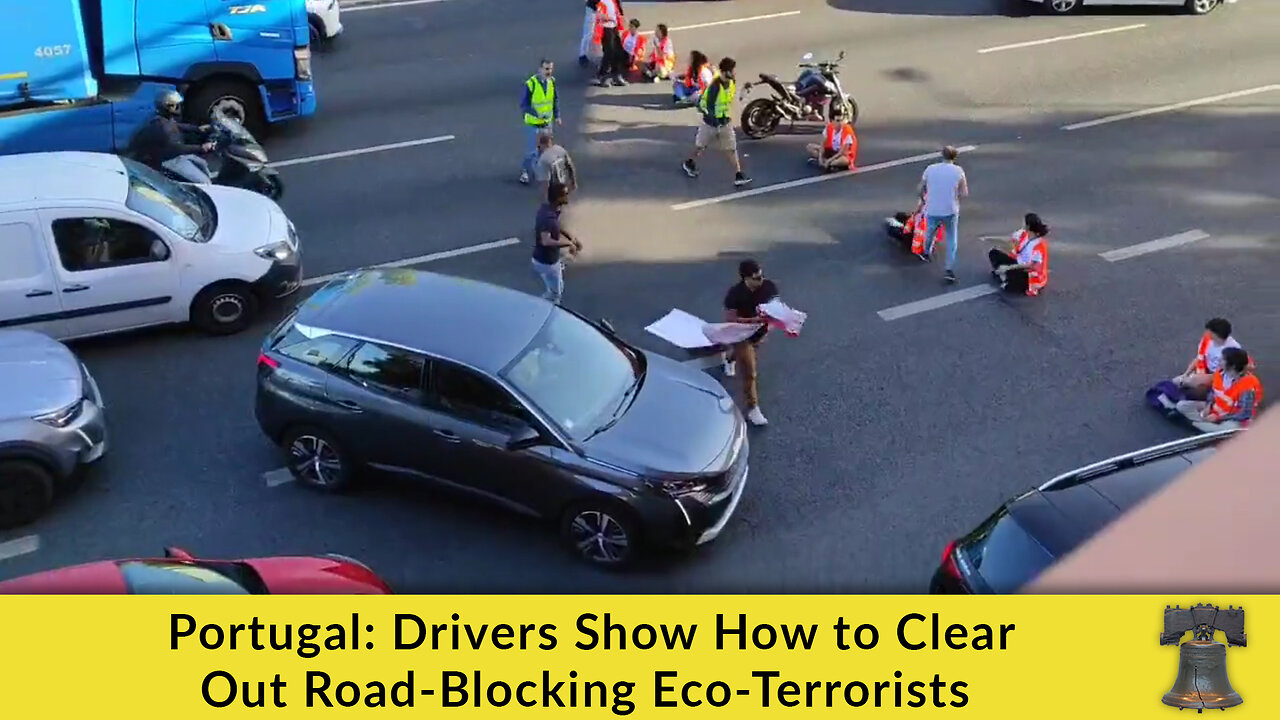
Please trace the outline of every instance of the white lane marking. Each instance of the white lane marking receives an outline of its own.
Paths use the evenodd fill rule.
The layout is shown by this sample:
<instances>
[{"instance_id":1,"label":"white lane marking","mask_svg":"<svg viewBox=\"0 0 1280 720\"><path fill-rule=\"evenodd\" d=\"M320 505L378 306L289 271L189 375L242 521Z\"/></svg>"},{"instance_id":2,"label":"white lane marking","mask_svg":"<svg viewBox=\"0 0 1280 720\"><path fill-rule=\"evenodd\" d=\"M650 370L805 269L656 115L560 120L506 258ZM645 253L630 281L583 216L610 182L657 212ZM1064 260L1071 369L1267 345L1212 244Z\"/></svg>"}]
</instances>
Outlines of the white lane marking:
<instances>
[{"instance_id":1,"label":"white lane marking","mask_svg":"<svg viewBox=\"0 0 1280 720\"><path fill-rule=\"evenodd\" d=\"M473 245L369 266L364 267L370 269L404 267L428 263L451 258L464 256L520 243L520 238L510 238ZM309 278L303 281L300 285L306 287L323 284L353 271L348 270Z\"/></svg>"},{"instance_id":2,"label":"white lane marking","mask_svg":"<svg viewBox=\"0 0 1280 720\"><path fill-rule=\"evenodd\" d=\"M348 0L339 3L340 10L343 14L353 12L399 7L441 3L449 0L393 0L389 1L377 0Z\"/></svg>"},{"instance_id":3,"label":"white lane marking","mask_svg":"<svg viewBox=\"0 0 1280 720\"><path fill-rule=\"evenodd\" d=\"M433 144L455 140L453 134L433 137L368 147L272 162L270 165L277 168L318 162L406 148Z\"/></svg>"},{"instance_id":4,"label":"white lane marking","mask_svg":"<svg viewBox=\"0 0 1280 720\"><path fill-rule=\"evenodd\" d=\"M877 313L884 321L891 321L937 309L999 292L999 288L993 285L979 285L912 302L882 310Z\"/></svg>"},{"instance_id":5,"label":"white lane marking","mask_svg":"<svg viewBox=\"0 0 1280 720\"><path fill-rule=\"evenodd\" d=\"M1168 249L1185 245L1209 238L1209 234L1197 229L1163 238L1116 249L1098 254L1101 258L1110 262L1115 262Z\"/></svg>"},{"instance_id":6,"label":"white lane marking","mask_svg":"<svg viewBox=\"0 0 1280 720\"><path fill-rule=\"evenodd\" d=\"M1059 42L1100 36L1146 28L1146 23L1129 25L1073 34L986 48L978 50L978 54L987 54L1017 49L1040 46Z\"/></svg>"},{"instance_id":7,"label":"white lane marking","mask_svg":"<svg viewBox=\"0 0 1280 720\"><path fill-rule=\"evenodd\" d=\"M295 478L288 468L280 468L263 473L261 477L268 488L272 488L289 483L294 482Z\"/></svg>"},{"instance_id":8,"label":"white lane marking","mask_svg":"<svg viewBox=\"0 0 1280 720\"><path fill-rule=\"evenodd\" d=\"M35 535L31 535L14 539L6 542L0 543L0 560L5 560L14 558L36 552L40 546L39 536Z\"/></svg>"},{"instance_id":9,"label":"white lane marking","mask_svg":"<svg viewBox=\"0 0 1280 720\"><path fill-rule=\"evenodd\" d=\"M668 31L681 31L749 22L795 16L801 14L801 11L788 11L783 12L739 18L707 22L682 26L671 27ZM640 35L652 35L654 31L642 31Z\"/></svg>"},{"instance_id":10,"label":"white lane marking","mask_svg":"<svg viewBox=\"0 0 1280 720\"><path fill-rule=\"evenodd\" d=\"M1071 131L1094 127L1102 125L1195 107L1280 90L1280 84L1274 84L1208 97L1202 98L1105 117L1089 121L1063 126L1062 130Z\"/></svg>"},{"instance_id":11,"label":"white lane marking","mask_svg":"<svg viewBox=\"0 0 1280 720\"><path fill-rule=\"evenodd\" d=\"M678 211L686 210L803 186L844 178L853 177L866 173L919 163L939 158L941 153L933 152L860 167L854 171L817 175L810 177L751 189L714 197L680 203L671 206L671 210ZM957 148L959 152L964 153L977 149L977 145L968 145Z\"/></svg>"}]
</instances>

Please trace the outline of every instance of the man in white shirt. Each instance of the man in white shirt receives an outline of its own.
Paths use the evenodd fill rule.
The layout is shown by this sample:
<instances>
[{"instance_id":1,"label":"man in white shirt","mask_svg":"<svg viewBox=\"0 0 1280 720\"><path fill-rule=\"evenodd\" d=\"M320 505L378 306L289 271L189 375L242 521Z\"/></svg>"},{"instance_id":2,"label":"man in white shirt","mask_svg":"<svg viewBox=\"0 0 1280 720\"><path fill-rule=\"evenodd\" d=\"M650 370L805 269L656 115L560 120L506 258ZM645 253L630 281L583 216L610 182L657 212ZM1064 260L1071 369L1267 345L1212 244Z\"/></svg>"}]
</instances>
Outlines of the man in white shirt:
<instances>
[{"instance_id":1,"label":"man in white shirt","mask_svg":"<svg viewBox=\"0 0 1280 720\"><path fill-rule=\"evenodd\" d=\"M924 213L926 217L926 239L927 245L919 256L922 261L930 261L939 228L945 228L946 260L944 277L949 282L955 282L954 268L957 254L958 234L958 220L960 199L968 196L969 190L964 170L957 164L958 150L952 146L945 146L942 151L943 161L929 166L924 171L918 192L927 195Z\"/></svg>"}]
</instances>

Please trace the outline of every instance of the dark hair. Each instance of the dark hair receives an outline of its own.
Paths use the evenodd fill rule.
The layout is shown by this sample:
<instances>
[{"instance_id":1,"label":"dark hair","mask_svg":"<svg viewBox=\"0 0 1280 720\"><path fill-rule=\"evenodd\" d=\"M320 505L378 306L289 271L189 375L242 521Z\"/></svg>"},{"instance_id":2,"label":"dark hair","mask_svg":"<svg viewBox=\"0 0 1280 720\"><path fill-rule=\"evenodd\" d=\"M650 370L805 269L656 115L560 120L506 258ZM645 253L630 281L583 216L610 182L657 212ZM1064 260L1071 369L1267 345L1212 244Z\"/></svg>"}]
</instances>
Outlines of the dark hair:
<instances>
[{"instance_id":1,"label":"dark hair","mask_svg":"<svg viewBox=\"0 0 1280 720\"><path fill-rule=\"evenodd\" d=\"M951 161L958 159L959 151L953 146L948 145L942 149L941 154L944 160Z\"/></svg>"},{"instance_id":2,"label":"dark hair","mask_svg":"<svg viewBox=\"0 0 1280 720\"><path fill-rule=\"evenodd\" d=\"M554 60L543 56L539 63L539 67L550 64L554 65Z\"/></svg>"},{"instance_id":3,"label":"dark hair","mask_svg":"<svg viewBox=\"0 0 1280 720\"><path fill-rule=\"evenodd\" d=\"M697 50L693 50L690 55L691 65L696 68L700 68L709 62L709 58L703 53Z\"/></svg>"},{"instance_id":4,"label":"dark hair","mask_svg":"<svg viewBox=\"0 0 1280 720\"><path fill-rule=\"evenodd\" d=\"M1223 318L1213 318L1206 322L1204 328L1208 331L1224 339L1231 336L1233 328L1230 322Z\"/></svg>"},{"instance_id":5,"label":"dark hair","mask_svg":"<svg viewBox=\"0 0 1280 720\"><path fill-rule=\"evenodd\" d=\"M631 18L628 23L629 26L636 27L641 27L641 22L635 18Z\"/></svg>"},{"instance_id":6,"label":"dark hair","mask_svg":"<svg viewBox=\"0 0 1280 720\"><path fill-rule=\"evenodd\" d=\"M729 57L724 57L719 63L719 70L723 73L732 73L736 67L736 61Z\"/></svg>"},{"instance_id":7,"label":"dark hair","mask_svg":"<svg viewBox=\"0 0 1280 720\"><path fill-rule=\"evenodd\" d=\"M1049 233L1049 228L1036 213L1027 213L1024 218L1025 225L1034 236L1043 237Z\"/></svg>"},{"instance_id":8,"label":"dark hair","mask_svg":"<svg viewBox=\"0 0 1280 720\"><path fill-rule=\"evenodd\" d=\"M656 27L657 32L661 35L665 35L669 34L669 29L667 25L662 23L658 23Z\"/></svg>"},{"instance_id":9,"label":"dark hair","mask_svg":"<svg viewBox=\"0 0 1280 720\"><path fill-rule=\"evenodd\" d=\"M548 185L547 196L547 201L550 205L555 206L567 203L568 199L568 192L565 186L553 182Z\"/></svg>"},{"instance_id":10,"label":"dark hair","mask_svg":"<svg viewBox=\"0 0 1280 720\"><path fill-rule=\"evenodd\" d=\"M1224 367L1238 373L1244 371L1249 363L1249 357L1244 349L1232 347L1223 349L1222 355Z\"/></svg>"},{"instance_id":11,"label":"dark hair","mask_svg":"<svg viewBox=\"0 0 1280 720\"><path fill-rule=\"evenodd\" d=\"M745 279L753 276L761 272L761 268L758 262L753 259L747 259L740 262L738 268L739 277Z\"/></svg>"}]
</instances>

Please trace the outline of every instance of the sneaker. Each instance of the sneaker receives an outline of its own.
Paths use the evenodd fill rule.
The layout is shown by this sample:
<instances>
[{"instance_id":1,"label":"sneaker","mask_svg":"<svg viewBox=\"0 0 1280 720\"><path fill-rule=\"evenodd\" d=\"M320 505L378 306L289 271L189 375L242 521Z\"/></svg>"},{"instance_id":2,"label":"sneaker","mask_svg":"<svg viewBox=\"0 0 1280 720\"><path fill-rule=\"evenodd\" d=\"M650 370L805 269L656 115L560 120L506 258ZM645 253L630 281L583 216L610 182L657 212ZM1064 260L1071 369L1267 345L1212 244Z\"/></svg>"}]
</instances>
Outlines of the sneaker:
<instances>
[{"instance_id":1,"label":"sneaker","mask_svg":"<svg viewBox=\"0 0 1280 720\"><path fill-rule=\"evenodd\" d=\"M925 262L931 262L931 256L927 253L920 253L915 255L920 261Z\"/></svg>"},{"instance_id":2,"label":"sneaker","mask_svg":"<svg viewBox=\"0 0 1280 720\"><path fill-rule=\"evenodd\" d=\"M736 373L736 363L730 359L722 363L722 369L724 377L733 377Z\"/></svg>"},{"instance_id":3,"label":"sneaker","mask_svg":"<svg viewBox=\"0 0 1280 720\"><path fill-rule=\"evenodd\" d=\"M611 84L616 87L623 87L629 85L629 82L620 76L617 76L611 79Z\"/></svg>"},{"instance_id":4,"label":"sneaker","mask_svg":"<svg viewBox=\"0 0 1280 720\"><path fill-rule=\"evenodd\" d=\"M585 68L590 65L590 61L587 55L583 55L578 57L578 63L581 67Z\"/></svg>"},{"instance_id":5,"label":"sneaker","mask_svg":"<svg viewBox=\"0 0 1280 720\"><path fill-rule=\"evenodd\" d=\"M816 158L812 157L807 158L807 162L809 165L816 166L820 163L819 162Z\"/></svg>"},{"instance_id":6,"label":"sneaker","mask_svg":"<svg viewBox=\"0 0 1280 720\"><path fill-rule=\"evenodd\" d=\"M530 181L530 174L526 171L522 171L519 177L519 183L527 185Z\"/></svg>"},{"instance_id":7,"label":"sneaker","mask_svg":"<svg viewBox=\"0 0 1280 720\"><path fill-rule=\"evenodd\" d=\"M696 166L692 160L687 160L682 164L682 168L686 175L691 178L696 178L699 173Z\"/></svg>"},{"instance_id":8,"label":"sneaker","mask_svg":"<svg viewBox=\"0 0 1280 720\"><path fill-rule=\"evenodd\" d=\"M747 185L751 183L752 179L739 172L735 178L734 183L735 187L742 187Z\"/></svg>"},{"instance_id":9,"label":"sneaker","mask_svg":"<svg viewBox=\"0 0 1280 720\"><path fill-rule=\"evenodd\" d=\"M602 77L595 80L595 85L602 88L610 86L609 85L608 79Z\"/></svg>"},{"instance_id":10,"label":"sneaker","mask_svg":"<svg viewBox=\"0 0 1280 720\"><path fill-rule=\"evenodd\" d=\"M758 427L767 425L768 421L758 407L752 407L746 415L747 420L753 425Z\"/></svg>"},{"instance_id":11,"label":"sneaker","mask_svg":"<svg viewBox=\"0 0 1280 720\"><path fill-rule=\"evenodd\" d=\"M944 274L944 280L949 283L954 283L957 279L955 274L952 270L947 270Z\"/></svg>"}]
</instances>

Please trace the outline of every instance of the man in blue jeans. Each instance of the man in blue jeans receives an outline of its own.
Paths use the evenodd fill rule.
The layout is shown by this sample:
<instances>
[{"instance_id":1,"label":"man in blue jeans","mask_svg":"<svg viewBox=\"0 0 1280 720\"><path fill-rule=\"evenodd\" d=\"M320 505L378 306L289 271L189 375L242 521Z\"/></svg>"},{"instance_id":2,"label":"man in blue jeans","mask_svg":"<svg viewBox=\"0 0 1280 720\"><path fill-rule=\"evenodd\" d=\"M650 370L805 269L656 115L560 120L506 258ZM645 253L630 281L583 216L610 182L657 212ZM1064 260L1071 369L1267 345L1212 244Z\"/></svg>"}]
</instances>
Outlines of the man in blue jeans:
<instances>
[{"instance_id":1,"label":"man in blue jeans","mask_svg":"<svg viewBox=\"0 0 1280 720\"><path fill-rule=\"evenodd\" d=\"M568 202L568 193L562 185L552 184L548 188L547 202L539 208L535 222L535 237L531 264L534 271L544 285L542 297L556 304L560 303L564 288L562 250L567 248L571 254L581 250L581 244L561 227L560 218L562 210Z\"/></svg>"},{"instance_id":2,"label":"man in blue jeans","mask_svg":"<svg viewBox=\"0 0 1280 720\"><path fill-rule=\"evenodd\" d=\"M930 261L940 227L945 228L946 260L944 277L947 282L956 282L954 270L957 255L958 235L958 220L960 199L968 195L969 190L964 170L957 164L958 150L952 146L945 146L942 151L942 162L932 164L925 169L917 192L925 194L925 206L923 211L926 217L926 246L918 256L924 262Z\"/></svg>"},{"instance_id":3,"label":"man in blue jeans","mask_svg":"<svg viewBox=\"0 0 1280 720\"><path fill-rule=\"evenodd\" d=\"M543 59L540 64L539 73L530 77L525 84L521 104L524 120L526 147L519 179L522 184L529 184L539 155L538 142L539 133L550 129L553 122L557 125L562 124L554 74L554 63L548 59Z\"/></svg>"}]
</instances>

